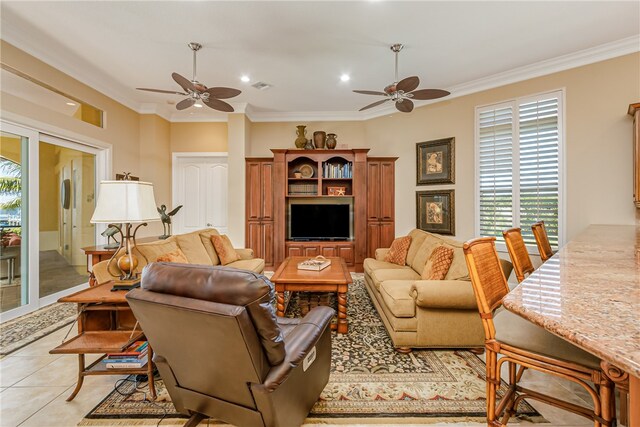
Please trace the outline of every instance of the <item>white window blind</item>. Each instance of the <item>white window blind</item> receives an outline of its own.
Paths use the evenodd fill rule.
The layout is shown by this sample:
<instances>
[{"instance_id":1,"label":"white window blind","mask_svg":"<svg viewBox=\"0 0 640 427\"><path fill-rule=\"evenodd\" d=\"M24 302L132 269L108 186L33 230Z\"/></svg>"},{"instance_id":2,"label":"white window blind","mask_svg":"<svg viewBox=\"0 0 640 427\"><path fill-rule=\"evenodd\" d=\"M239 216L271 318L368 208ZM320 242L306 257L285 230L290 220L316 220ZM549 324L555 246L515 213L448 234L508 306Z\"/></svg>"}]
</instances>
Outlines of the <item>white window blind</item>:
<instances>
[{"instance_id":1,"label":"white window blind","mask_svg":"<svg viewBox=\"0 0 640 427\"><path fill-rule=\"evenodd\" d=\"M552 247L558 248L560 232L560 166L562 111L561 106L562 92L556 92L529 98L518 99L497 105L478 108L476 115L479 182L479 202L477 221L480 236L494 236L502 241L502 231L512 227L521 227L525 244L536 245L530 226L535 222L543 219Z\"/></svg>"}]
</instances>

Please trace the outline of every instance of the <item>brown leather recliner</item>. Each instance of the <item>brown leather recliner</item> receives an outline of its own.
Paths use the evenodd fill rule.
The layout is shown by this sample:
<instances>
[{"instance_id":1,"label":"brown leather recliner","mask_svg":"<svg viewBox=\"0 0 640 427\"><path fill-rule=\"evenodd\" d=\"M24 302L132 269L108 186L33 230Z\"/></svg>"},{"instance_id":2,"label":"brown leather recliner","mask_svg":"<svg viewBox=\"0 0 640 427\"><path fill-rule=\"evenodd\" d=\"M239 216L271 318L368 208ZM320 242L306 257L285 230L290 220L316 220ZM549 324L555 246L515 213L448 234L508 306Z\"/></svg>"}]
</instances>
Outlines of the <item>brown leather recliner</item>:
<instances>
[{"instance_id":1,"label":"brown leather recliner","mask_svg":"<svg viewBox=\"0 0 640 427\"><path fill-rule=\"evenodd\" d=\"M141 288L130 291L126 297L154 352L154 361L176 408L180 413L192 416L186 426L195 426L204 418L210 417L241 426L300 426L328 381L330 369L331 348L330 322L335 312L329 307L317 307L301 319L276 318L271 302L274 294L272 284L262 275L232 268L163 263L153 263L144 268Z\"/></svg>"}]
</instances>

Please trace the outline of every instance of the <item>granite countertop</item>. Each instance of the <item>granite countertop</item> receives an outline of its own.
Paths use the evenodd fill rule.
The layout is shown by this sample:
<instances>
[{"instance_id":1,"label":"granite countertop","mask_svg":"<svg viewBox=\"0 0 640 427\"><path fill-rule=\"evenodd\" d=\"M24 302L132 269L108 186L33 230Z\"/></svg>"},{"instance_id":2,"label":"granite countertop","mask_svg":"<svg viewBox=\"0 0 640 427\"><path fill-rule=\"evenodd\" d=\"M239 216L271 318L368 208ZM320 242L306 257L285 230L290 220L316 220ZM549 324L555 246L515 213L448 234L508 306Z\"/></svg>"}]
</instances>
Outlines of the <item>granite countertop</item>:
<instances>
[{"instance_id":1,"label":"granite countertop","mask_svg":"<svg viewBox=\"0 0 640 427\"><path fill-rule=\"evenodd\" d=\"M592 225L571 241L506 296L503 303L505 308L527 319L589 352L635 376L640 378L640 226L610 225Z\"/></svg>"}]
</instances>

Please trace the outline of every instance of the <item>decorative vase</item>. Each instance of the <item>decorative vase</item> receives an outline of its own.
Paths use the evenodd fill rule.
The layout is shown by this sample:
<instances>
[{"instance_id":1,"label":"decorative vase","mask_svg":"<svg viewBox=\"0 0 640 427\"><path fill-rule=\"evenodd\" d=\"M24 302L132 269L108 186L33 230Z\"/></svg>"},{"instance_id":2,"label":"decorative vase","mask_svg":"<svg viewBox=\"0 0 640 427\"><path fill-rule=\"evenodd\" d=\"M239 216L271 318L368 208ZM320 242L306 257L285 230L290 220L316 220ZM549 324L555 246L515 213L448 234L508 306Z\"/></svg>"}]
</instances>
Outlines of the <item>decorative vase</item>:
<instances>
[{"instance_id":1,"label":"decorative vase","mask_svg":"<svg viewBox=\"0 0 640 427\"><path fill-rule=\"evenodd\" d=\"M314 131L313 136L314 144L317 149L325 149L326 132L322 131Z\"/></svg>"},{"instance_id":2,"label":"decorative vase","mask_svg":"<svg viewBox=\"0 0 640 427\"><path fill-rule=\"evenodd\" d=\"M314 148L314 147L313 143L311 139L308 139L304 147L305 150L313 150Z\"/></svg>"},{"instance_id":3,"label":"decorative vase","mask_svg":"<svg viewBox=\"0 0 640 427\"><path fill-rule=\"evenodd\" d=\"M327 136L326 141L326 147L329 149L335 149L335 148L337 144L336 138L337 140L337 135L333 133L329 133Z\"/></svg>"},{"instance_id":4,"label":"decorative vase","mask_svg":"<svg viewBox=\"0 0 640 427\"><path fill-rule=\"evenodd\" d=\"M306 134L306 126L304 125L299 125L298 124L296 132L298 137L296 138L295 143L296 147L299 149L303 149L307 143Z\"/></svg>"}]
</instances>

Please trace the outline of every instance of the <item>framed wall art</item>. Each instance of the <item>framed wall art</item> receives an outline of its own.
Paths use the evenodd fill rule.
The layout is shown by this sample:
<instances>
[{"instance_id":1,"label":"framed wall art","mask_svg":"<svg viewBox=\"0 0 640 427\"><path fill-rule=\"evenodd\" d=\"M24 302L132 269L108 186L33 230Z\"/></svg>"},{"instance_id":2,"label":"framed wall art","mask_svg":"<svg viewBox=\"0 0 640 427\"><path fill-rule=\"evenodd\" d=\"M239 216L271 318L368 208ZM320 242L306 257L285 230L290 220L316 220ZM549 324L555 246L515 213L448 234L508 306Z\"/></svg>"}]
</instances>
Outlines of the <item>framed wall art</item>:
<instances>
[{"instance_id":1,"label":"framed wall art","mask_svg":"<svg viewBox=\"0 0 640 427\"><path fill-rule=\"evenodd\" d=\"M416 202L417 220L416 227L422 230L429 232L446 235L455 235L455 189L445 190L421 191L416 192Z\"/></svg>"},{"instance_id":2,"label":"framed wall art","mask_svg":"<svg viewBox=\"0 0 640 427\"><path fill-rule=\"evenodd\" d=\"M454 149L455 137L417 143L416 145L417 165L417 185L442 184L451 184L455 183L455 156Z\"/></svg>"}]
</instances>

